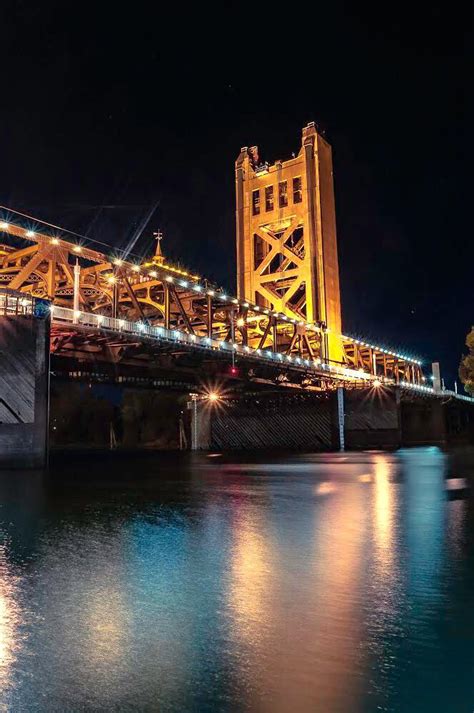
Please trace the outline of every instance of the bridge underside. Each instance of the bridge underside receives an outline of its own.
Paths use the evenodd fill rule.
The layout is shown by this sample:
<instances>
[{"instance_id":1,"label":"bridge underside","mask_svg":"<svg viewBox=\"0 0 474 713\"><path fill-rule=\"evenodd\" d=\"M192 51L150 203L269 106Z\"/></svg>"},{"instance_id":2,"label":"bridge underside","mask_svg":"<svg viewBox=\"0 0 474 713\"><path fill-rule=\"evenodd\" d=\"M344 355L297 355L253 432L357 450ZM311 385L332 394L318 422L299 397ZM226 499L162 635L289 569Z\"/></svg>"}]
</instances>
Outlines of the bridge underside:
<instances>
[{"instance_id":1,"label":"bridge underside","mask_svg":"<svg viewBox=\"0 0 474 713\"><path fill-rule=\"evenodd\" d=\"M238 361L237 373L229 373L229 353L169 342L144 335L138 339L135 335L54 322L50 336L50 313L49 309L37 313L0 315L0 379L3 402L0 429L0 465L44 466L47 454L49 375L51 375L66 404L68 391L60 379L115 383L134 387L141 386L157 392L177 391L183 394L204 393L218 388L221 395L213 410L211 399L192 397L190 403L207 417L208 428L201 429L200 447L225 448L276 447L318 449L334 447L335 424L339 423L336 413L335 382L323 374L308 373L303 365L270 363L264 364L250 353ZM461 436L467 432L472 434L474 409L470 400L462 401L447 393L442 395L415 393L412 386L402 387L369 386L363 389L354 388L354 382L349 382L345 390L346 447L395 447L401 443L446 443L446 424ZM50 341L54 347L50 360Z\"/></svg>"},{"instance_id":2,"label":"bridge underside","mask_svg":"<svg viewBox=\"0 0 474 713\"><path fill-rule=\"evenodd\" d=\"M294 363L283 362L264 363L248 352L231 355L227 349L200 349L193 344L186 344L135 336L121 331L93 331L84 326L64 324L53 321L51 329L51 360L53 371L67 378L98 381L152 383L155 379L165 379L170 383L185 384L192 390L207 390L211 388L228 389L240 391L248 387L271 388L275 387L324 391L333 389L336 382L322 370L319 372ZM363 382L339 379L338 383L354 388L361 386Z\"/></svg>"}]
</instances>

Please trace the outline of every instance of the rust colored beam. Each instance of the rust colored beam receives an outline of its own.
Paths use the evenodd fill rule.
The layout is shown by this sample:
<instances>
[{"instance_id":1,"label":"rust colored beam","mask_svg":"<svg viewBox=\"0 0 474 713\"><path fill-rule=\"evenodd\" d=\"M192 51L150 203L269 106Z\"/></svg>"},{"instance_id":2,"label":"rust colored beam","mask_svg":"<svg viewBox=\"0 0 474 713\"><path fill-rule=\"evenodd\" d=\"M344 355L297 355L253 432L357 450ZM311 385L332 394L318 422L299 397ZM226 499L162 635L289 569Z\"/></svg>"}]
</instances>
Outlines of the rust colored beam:
<instances>
[{"instance_id":1,"label":"rust colored beam","mask_svg":"<svg viewBox=\"0 0 474 713\"><path fill-rule=\"evenodd\" d=\"M142 320L146 322L148 321L145 316L142 308L136 297L134 292L127 277L123 273L120 273L120 277L123 282L126 291L131 300L133 306L136 310L139 316Z\"/></svg>"},{"instance_id":2,"label":"rust colored beam","mask_svg":"<svg viewBox=\"0 0 474 713\"><path fill-rule=\"evenodd\" d=\"M172 291L173 297L176 304L186 326L191 334L195 334L195 333L188 316L182 304L178 294L174 286L170 290Z\"/></svg>"},{"instance_id":3,"label":"rust colored beam","mask_svg":"<svg viewBox=\"0 0 474 713\"><path fill-rule=\"evenodd\" d=\"M213 312L212 299L210 295L207 295L206 304L206 323L207 337L212 338L212 330Z\"/></svg>"},{"instance_id":4,"label":"rust colored beam","mask_svg":"<svg viewBox=\"0 0 474 713\"><path fill-rule=\"evenodd\" d=\"M164 314L165 328L170 330L170 289L168 283L163 282L164 294Z\"/></svg>"},{"instance_id":5,"label":"rust colored beam","mask_svg":"<svg viewBox=\"0 0 474 713\"><path fill-rule=\"evenodd\" d=\"M269 318L264 332L259 342L258 346L259 350L263 348L268 335L269 335L271 328L271 319Z\"/></svg>"}]
</instances>

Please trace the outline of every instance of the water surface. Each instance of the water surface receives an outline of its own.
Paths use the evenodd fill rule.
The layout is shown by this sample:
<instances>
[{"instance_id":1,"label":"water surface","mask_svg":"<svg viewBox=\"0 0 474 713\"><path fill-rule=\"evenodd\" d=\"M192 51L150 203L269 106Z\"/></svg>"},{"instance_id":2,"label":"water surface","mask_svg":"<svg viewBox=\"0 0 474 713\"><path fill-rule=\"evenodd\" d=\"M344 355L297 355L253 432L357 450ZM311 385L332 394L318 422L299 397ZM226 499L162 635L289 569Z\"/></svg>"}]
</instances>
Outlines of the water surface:
<instances>
[{"instance_id":1,"label":"water surface","mask_svg":"<svg viewBox=\"0 0 474 713\"><path fill-rule=\"evenodd\" d=\"M22 472L0 473L0 711L123 711L307 713L472 713L474 706L474 505L471 497L446 498L446 475L472 475L468 459L451 460L435 448L399 452L234 458L181 455L95 458L56 464L49 475Z\"/></svg>"}]
</instances>

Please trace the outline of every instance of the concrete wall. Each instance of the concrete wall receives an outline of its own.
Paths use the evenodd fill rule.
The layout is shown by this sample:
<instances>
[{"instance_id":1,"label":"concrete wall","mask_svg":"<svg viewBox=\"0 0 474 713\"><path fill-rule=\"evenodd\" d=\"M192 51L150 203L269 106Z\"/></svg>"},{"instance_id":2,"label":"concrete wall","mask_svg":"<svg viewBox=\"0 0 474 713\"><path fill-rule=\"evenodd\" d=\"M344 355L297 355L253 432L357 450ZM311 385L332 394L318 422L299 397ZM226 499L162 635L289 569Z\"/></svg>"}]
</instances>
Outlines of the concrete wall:
<instances>
[{"instance_id":1,"label":"concrete wall","mask_svg":"<svg viewBox=\"0 0 474 713\"><path fill-rule=\"evenodd\" d=\"M346 449L350 450L355 449L380 448L392 449L397 448L401 445L401 431L399 415L399 404L396 390L370 388L366 390L346 390L344 395L345 407L345 437Z\"/></svg>"},{"instance_id":2,"label":"concrete wall","mask_svg":"<svg viewBox=\"0 0 474 713\"><path fill-rule=\"evenodd\" d=\"M198 438L198 448L219 450L234 449L246 450L279 448L292 450L323 451L339 449L339 439L337 409L337 393L329 393L296 395L279 391L279 395L263 393L232 400L220 406L210 406L206 403L201 404L198 420L198 432L204 436ZM345 428L345 446L347 450L370 448L397 448L400 444L400 428L396 392L377 393L372 389L365 391L346 391L344 396ZM201 421L205 422L206 428L202 428Z\"/></svg>"},{"instance_id":3,"label":"concrete wall","mask_svg":"<svg viewBox=\"0 0 474 713\"><path fill-rule=\"evenodd\" d=\"M402 444L407 446L426 445L461 445L474 444L474 405L447 396L443 397L416 400L402 401L400 414L402 434Z\"/></svg>"},{"instance_id":4,"label":"concrete wall","mask_svg":"<svg viewBox=\"0 0 474 713\"><path fill-rule=\"evenodd\" d=\"M44 467L47 459L49 381L49 319L29 316L0 316L0 467Z\"/></svg>"},{"instance_id":5,"label":"concrete wall","mask_svg":"<svg viewBox=\"0 0 474 713\"><path fill-rule=\"evenodd\" d=\"M447 441L447 433L445 419L445 407L440 398L432 399L433 398L416 401L409 401L401 403L401 413L400 413L402 432L402 442L404 446L430 445L444 445Z\"/></svg>"},{"instance_id":6,"label":"concrete wall","mask_svg":"<svg viewBox=\"0 0 474 713\"><path fill-rule=\"evenodd\" d=\"M261 449L328 450L333 447L335 439L332 412L334 408L333 395L296 396L289 394L259 393L212 405L207 402L198 403L196 440L198 449L225 450L252 450ZM194 421L194 410L192 416Z\"/></svg>"},{"instance_id":7,"label":"concrete wall","mask_svg":"<svg viewBox=\"0 0 474 713\"><path fill-rule=\"evenodd\" d=\"M273 449L277 448L299 450L338 450L339 444L336 393L320 394L299 394L281 391L277 393L265 393L243 396L212 406L205 402L199 403L196 441L198 449L232 450ZM428 444L445 445L474 442L474 406L454 400L445 401L439 398L409 398L406 402L398 389L370 389L346 390L344 394L344 433L346 450L387 449Z\"/></svg>"}]
</instances>

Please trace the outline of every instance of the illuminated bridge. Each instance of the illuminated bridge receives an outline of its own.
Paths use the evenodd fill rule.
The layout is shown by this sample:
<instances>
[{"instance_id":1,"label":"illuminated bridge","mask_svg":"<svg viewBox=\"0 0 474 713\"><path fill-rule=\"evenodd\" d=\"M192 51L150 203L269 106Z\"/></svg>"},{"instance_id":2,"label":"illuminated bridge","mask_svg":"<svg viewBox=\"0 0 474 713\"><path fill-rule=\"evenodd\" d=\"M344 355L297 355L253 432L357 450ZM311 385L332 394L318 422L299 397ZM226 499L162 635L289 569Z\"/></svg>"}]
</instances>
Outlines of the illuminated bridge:
<instances>
[{"instance_id":1,"label":"illuminated bridge","mask_svg":"<svg viewBox=\"0 0 474 713\"><path fill-rule=\"evenodd\" d=\"M260 160L258 147L243 147L235 164L236 196L237 294L229 294L204 278L166 261L158 238L155 255L146 261L132 260L129 253L110 248L13 209L0 205L0 317L4 318L0 332L0 360L4 375L0 372L0 423L36 423L38 399L29 395L27 374L37 381L40 348L21 326L21 317L35 315L44 322L44 337L53 374L66 377L162 385L199 393L217 382L236 393L247 394L256 389L318 395L372 389L400 394L407 393L425 397L442 396L471 402L469 398L441 390L439 374L434 373L434 385L427 385L420 359L343 333L339 281L331 149L312 123L303 129L301 150L289 160L269 164ZM12 382L17 376L26 393L18 393ZM344 415L340 406L338 429Z\"/></svg>"},{"instance_id":2,"label":"illuminated bridge","mask_svg":"<svg viewBox=\"0 0 474 713\"><path fill-rule=\"evenodd\" d=\"M117 254L108 256L86 244L72 242L65 232L49 228L37 220L21 216L4 208L0 228L5 238L0 247L0 312L31 312L34 298L51 302L51 354L80 362L114 362L132 366L169 368L170 361L186 363L183 357L195 353L200 364L204 361L230 365L226 376L315 389L333 388L336 384L361 385L374 381L389 384L411 384L422 388L424 379L419 361L388 349L340 335L344 355L340 361L332 360L327 352L328 330L324 325L306 322L296 317L233 296L182 269L166 264L158 246L157 255L145 263L133 263ZM14 298L15 293L24 295L18 300Z\"/></svg>"}]
</instances>

